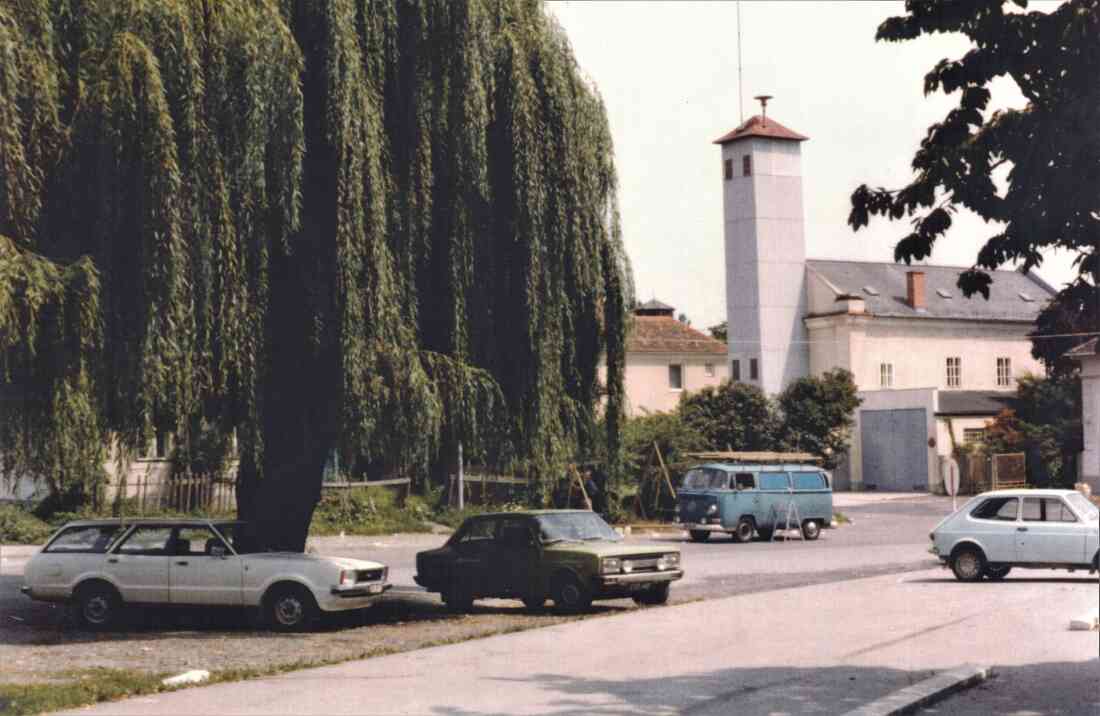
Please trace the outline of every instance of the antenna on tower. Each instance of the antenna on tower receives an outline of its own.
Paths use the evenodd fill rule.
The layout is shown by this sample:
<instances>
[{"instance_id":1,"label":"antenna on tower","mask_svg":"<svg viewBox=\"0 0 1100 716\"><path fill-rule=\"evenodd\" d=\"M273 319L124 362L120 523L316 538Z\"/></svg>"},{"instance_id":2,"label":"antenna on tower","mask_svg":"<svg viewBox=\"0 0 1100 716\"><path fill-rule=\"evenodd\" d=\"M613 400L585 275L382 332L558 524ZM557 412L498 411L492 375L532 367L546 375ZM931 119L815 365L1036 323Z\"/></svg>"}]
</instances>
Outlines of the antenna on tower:
<instances>
[{"instance_id":1,"label":"antenna on tower","mask_svg":"<svg viewBox=\"0 0 1100 716\"><path fill-rule=\"evenodd\" d=\"M739 123L744 124L743 104L742 71L741 34L741 15L740 11L741 1L737 0L736 6L737 14L737 39L738 61L738 90L739 112L740 118Z\"/></svg>"},{"instance_id":2,"label":"antenna on tower","mask_svg":"<svg viewBox=\"0 0 1100 716\"><path fill-rule=\"evenodd\" d=\"M770 95L758 95L753 98L757 100L761 103L762 111L762 116L761 127L766 126L766 110L767 102L774 97Z\"/></svg>"}]
</instances>

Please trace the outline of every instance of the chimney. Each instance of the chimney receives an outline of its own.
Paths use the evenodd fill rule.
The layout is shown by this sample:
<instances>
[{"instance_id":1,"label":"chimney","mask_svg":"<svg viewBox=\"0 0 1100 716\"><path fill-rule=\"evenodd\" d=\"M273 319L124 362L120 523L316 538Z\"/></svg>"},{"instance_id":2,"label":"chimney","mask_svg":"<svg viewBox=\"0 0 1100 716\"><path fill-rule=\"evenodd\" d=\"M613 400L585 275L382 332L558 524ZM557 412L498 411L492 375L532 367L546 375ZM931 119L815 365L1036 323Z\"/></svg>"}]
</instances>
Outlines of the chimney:
<instances>
[{"instance_id":1,"label":"chimney","mask_svg":"<svg viewBox=\"0 0 1100 716\"><path fill-rule=\"evenodd\" d=\"M926 306L925 289L925 274L921 271L907 271L907 299L910 306L916 310L921 311L925 310Z\"/></svg>"}]
</instances>

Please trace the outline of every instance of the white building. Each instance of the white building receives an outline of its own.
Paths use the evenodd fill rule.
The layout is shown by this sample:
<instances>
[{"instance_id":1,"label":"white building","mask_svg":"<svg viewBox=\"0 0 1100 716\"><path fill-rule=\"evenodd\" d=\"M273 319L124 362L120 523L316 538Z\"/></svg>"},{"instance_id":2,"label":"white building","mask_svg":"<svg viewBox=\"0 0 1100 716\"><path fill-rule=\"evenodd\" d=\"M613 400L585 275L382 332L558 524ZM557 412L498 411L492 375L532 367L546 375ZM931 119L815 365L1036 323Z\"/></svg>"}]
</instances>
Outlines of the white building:
<instances>
[{"instance_id":1,"label":"white building","mask_svg":"<svg viewBox=\"0 0 1100 716\"><path fill-rule=\"evenodd\" d=\"M716 386L729 379L729 366L725 344L677 320L674 316L674 308L653 299L635 309L633 329L628 337L625 353L624 387L626 398L626 413L631 416L675 410L684 394L709 386Z\"/></svg>"},{"instance_id":2,"label":"white building","mask_svg":"<svg viewBox=\"0 0 1100 716\"><path fill-rule=\"evenodd\" d=\"M955 286L961 268L847 261L806 259L801 181L801 145L807 138L766 117L755 116L720 139L724 204L728 344L731 378L756 384L769 394L778 393L794 379L840 367L852 371L862 399L850 453L836 474L837 488L894 490L937 489L940 484L940 457L950 454L953 442L977 439L985 424L1010 402L1018 375L1043 372L1043 366L1031 356L1028 334L1043 306L1056 292L1035 275L1009 271L994 272L990 298L965 298Z\"/></svg>"},{"instance_id":3,"label":"white building","mask_svg":"<svg viewBox=\"0 0 1100 716\"><path fill-rule=\"evenodd\" d=\"M1078 361L1081 366L1082 390L1082 421L1084 448L1079 464L1080 481L1090 484L1094 495L1100 495L1100 357L1097 353L1098 339L1094 338L1070 351L1067 356Z\"/></svg>"}]
</instances>

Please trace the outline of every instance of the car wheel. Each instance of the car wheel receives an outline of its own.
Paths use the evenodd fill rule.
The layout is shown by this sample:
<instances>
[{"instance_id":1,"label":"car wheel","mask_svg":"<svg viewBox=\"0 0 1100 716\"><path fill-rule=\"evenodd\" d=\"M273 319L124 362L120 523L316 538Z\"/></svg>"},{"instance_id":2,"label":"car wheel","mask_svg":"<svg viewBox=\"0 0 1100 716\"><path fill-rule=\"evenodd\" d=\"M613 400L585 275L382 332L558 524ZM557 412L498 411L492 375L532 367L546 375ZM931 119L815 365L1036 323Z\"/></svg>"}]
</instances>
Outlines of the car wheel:
<instances>
[{"instance_id":1,"label":"car wheel","mask_svg":"<svg viewBox=\"0 0 1100 716\"><path fill-rule=\"evenodd\" d=\"M315 599L307 589L299 585L287 585L274 588L265 600L265 616L267 624L276 631L291 632L304 630L310 627L317 618L318 610Z\"/></svg>"},{"instance_id":2,"label":"car wheel","mask_svg":"<svg viewBox=\"0 0 1100 716\"><path fill-rule=\"evenodd\" d=\"M757 533L759 537L762 541L771 541L773 537L774 531L772 528L761 528L757 527Z\"/></svg>"},{"instance_id":3,"label":"car wheel","mask_svg":"<svg viewBox=\"0 0 1100 716\"><path fill-rule=\"evenodd\" d=\"M961 547L953 555L951 561L951 568L957 579L963 582L975 582L981 579L986 570L986 561L981 551L974 547Z\"/></svg>"},{"instance_id":4,"label":"car wheel","mask_svg":"<svg viewBox=\"0 0 1100 716\"><path fill-rule=\"evenodd\" d=\"M819 538L821 529L819 523L814 520L806 520L802 526L802 534L804 538L809 541L814 541Z\"/></svg>"},{"instance_id":5,"label":"car wheel","mask_svg":"<svg viewBox=\"0 0 1100 716\"><path fill-rule=\"evenodd\" d=\"M987 565L984 572L985 578L991 581L1001 581L1011 572L1012 567L1008 565L1001 565L995 566L991 565Z\"/></svg>"},{"instance_id":6,"label":"car wheel","mask_svg":"<svg viewBox=\"0 0 1100 716\"><path fill-rule=\"evenodd\" d=\"M112 587L106 584L90 584L78 589L74 602L74 615L78 624L83 627L92 630L102 630L110 628L117 622L121 609L122 601L117 591Z\"/></svg>"},{"instance_id":7,"label":"car wheel","mask_svg":"<svg viewBox=\"0 0 1100 716\"><path fill-rule=\"evenodd\" d=\"M651 587L633 597L636 604L641 605L664 605L668 600L671 586L667 583L662 583Z\"/></svg>"},{"instance_id":8,"label":"car wheel","mask_svg":"<svg viewBox=\"0 0 1100 716\"><path fill-rule=\"evenodd\" d=\"M732 535L734 542L743 543L751 541L754 535L755 529L753 521L748 518L742 517L737 524Z\"/></svg>"},{"instance_id":9,"label":"car wheel","mask_svg":"<svg viewBox=\"0 0 1100 716\"><path fill-rule=\"evenodd\" d=\"M709 539L710 535L710 531L698 530L690 530L690 537L691 541L699 543L705 542Z\"/></svg>"},{"instance_id":10,"label":"car wheel","mask_svg":"<svg viewBox=\"0 0 1100 716\"><path fill-rule=\"evenodd\" d=\"M581 611L590 607L593 597L590 590L575 576L571 574L559 576L555 581L552 593L552 597L555 605L558 609L566 611Z\"/></svg>"},{"instance_id":11,"label":"car wheel","mask_svg":"<svg viewBox=\"0 0 1100 716\"><path fill-rule=\"evenodd\" d=\"M474 600L472 587L463 580L457 580L448 586L446 590L442 593L442 599L451 611L459 613L469 612L473 605Z\"/></svg>"}]
</instances>

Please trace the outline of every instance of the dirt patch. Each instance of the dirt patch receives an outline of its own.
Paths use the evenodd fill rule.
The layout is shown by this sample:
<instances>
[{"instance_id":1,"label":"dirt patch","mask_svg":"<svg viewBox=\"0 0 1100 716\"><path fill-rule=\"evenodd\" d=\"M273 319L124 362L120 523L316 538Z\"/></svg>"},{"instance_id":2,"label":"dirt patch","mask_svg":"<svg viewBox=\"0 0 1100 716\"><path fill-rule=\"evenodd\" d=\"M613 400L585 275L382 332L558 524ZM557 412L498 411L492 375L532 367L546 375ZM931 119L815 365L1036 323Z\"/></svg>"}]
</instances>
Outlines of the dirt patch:
<instances>
[{"instance_id":1,"label":"dirt patch","mask_svg":"<svg viewBox=\"0 0 1100 716\"><path fill-rule=\"evenodd\" d=\"M30 614L4 615L0 636L0 682L32 683L62 680L72 671L97 667L132 670L152 674L175 673L193 669L252 672L313 665L406 651L508 632L547 626L582 617L560 614L551 610L528 612L517 602L505 600L480 600L470 614L451 614L433 595L410 594L390 597L369 609L326 616L313 632L288 635L263 630L245 610L142 610L115 631L98 634L75 629L64 607L42 604ZM607 615L635 607L628 600L596 605L589 616Z\"/></svg>"}]
</instances>

